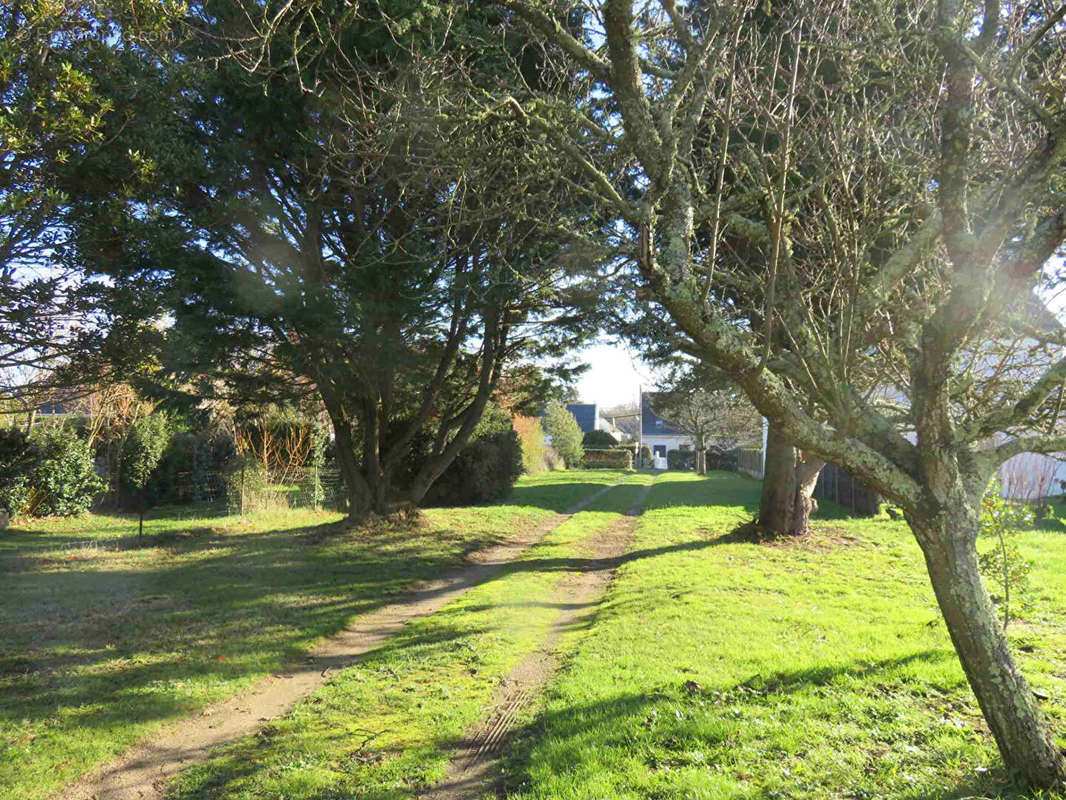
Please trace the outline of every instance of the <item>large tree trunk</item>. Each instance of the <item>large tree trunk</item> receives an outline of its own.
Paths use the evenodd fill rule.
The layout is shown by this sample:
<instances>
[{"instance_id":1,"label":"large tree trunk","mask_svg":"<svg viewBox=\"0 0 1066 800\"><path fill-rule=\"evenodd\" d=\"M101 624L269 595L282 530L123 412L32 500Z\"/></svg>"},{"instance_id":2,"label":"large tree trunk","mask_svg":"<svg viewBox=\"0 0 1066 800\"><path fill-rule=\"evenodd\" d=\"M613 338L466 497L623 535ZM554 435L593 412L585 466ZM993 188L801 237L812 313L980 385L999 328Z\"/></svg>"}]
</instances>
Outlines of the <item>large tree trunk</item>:
<instances>
[{"instance_id":1,"label":"large tree trunk","mask_svg":"<svg viewBox=\"0 0 1066 800\"><path fill-rule=\"evenodd\" d=\"M920 519L907 517L924 553L932 586L960 661L1005 763L1034 787L1058 787L1066 783L1066 762L1054 741L1029 685L1015 663L1004 633L995 616L991 602L979 574L975 543L979 516L977 510L960 505Z\"/></svg>"},{"instance_id":2,"label":"large tree trunk","mask_svg":"<svg viewBox=\"0 0 1066 800\"><path fill-rule=\"evenodd\" d=\"M813 495L818 479L826 462L806 453L802 458L797 460L794 472L794 492L792 518L789 529L789 534L799 536L806 535L809 531L809 518L817 509L817 502Z\"/></svg>"},{"instance_id":3,"label":"large tree trunk","mask_svg":"<svg viewBox=\"0 0 1066 800\"><path fill-rule=\"evenodd\" d=\"M347 501L347 514L350 521L362 521L371 509L370 493L366 482L362 475L355 455L350 432L346 426L342 428L335 426L336 457L344 484Z\"/></svg>"},{"instance_id":4,"label":"large tree trunk","mask_svg":"<svg viewBox=\"0 0 1066 800\"><path fill-rule=\"evenodd\" d=\"M362 472L356 455L351 423L334 397L326 392L321 393L334 430L334 441L338 466L345 487L348 519L353 522L363 521L373 506L370 488Z\"/></svg>"},{"instance_id":5,"label":"large tree trunk","mask_svg":"<svg viewBox=\"0 0 1066 800\"><path fill-rule=\"evenodd\" d=\"M767 436L766 461L758 524L770 536L799 536L808 534L810 517L817 509L817 503L812 495L825 461L809 455L802 457L791 443L781 435L778 428L771 424Z\"/></svg>"},{"instance_id":6,"label":"large tree trunk","mask_svg":"<svg viewBox=\"0 0 1066 800\"><path fill-rule=\"evenodd\" d=\"M768 431L763 482L758 521L758 525L771 536L787 535L791 529L794 517L796 452L794 446L781 435L777 426L771 424Z\"/></svg>"}]
</instances>

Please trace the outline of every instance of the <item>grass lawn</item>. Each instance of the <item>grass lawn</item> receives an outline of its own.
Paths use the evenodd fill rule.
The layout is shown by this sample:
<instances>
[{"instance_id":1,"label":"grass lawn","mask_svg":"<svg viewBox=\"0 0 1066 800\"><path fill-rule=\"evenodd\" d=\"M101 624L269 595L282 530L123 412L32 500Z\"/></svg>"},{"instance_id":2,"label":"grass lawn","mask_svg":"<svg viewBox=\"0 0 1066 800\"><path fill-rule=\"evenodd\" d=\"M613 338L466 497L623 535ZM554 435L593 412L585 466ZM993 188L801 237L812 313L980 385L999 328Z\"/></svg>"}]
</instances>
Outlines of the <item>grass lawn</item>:
<instances>
[{"instance_id":1,"label":"grass lawn","mask_svg":"<svg viewBox=\"0 0 1066 800\"><path fill-rule=\"evenodd\" d=\"M553 588L570 573L582 541L620 520L652 475L635 474L559 527L496 576L432 616L410 624L386 646L371 653L256 736L246 738L224 748L215 759L185 771L171 787L167 798L247 798L285 800L320 800L350 798L385 800L413 797L417 789L443 777L452 745L478 721L498 682L523 657L539 646L560 608L552 601Z\"/></svg>"},{"instance_id":2,"label":"grass lawn","mask_svg":"<svg viewBox=\"0 0 1066 800\"><path fill-rule=\"evenodd\" d=\"M418 529L385 529L325 535L319 526L337 519L337 515L296 511L248 517L201 518L162 514L146 523L144 541L137 541L134 518L96 515L70 520L43 520L0 533L0 784L0 798L42 798L150 732L152 728L231 695L303 653L320 638L340 630L353 616L375 609L418 579L438 574L443 567L519 526L535 524L622 477L617 471L546 473L523 479L506 505L428 510Z\"/></svg>"},{"instance_id":3,"label":"grass lawn","mask_svg":"<svg viewBox=\"0 0 1066 800\"><path fill-rule=\"evenodd\" d=\"M753 515L760 485L737 475L671 473L658 477L616 582L588 623L571 629L563 640L564 667L541 701L524 711L505 758L505 795L512 800L717 800L721 798L1015 798L940 621L918 548L902 522L847 519L831 506L822 510L811 538L787 544L750 544L727 534ZM418 578L514 525L536 523L623 476L599 471L548 474L521 481L509 506L430 510L418 532L380 531L327 539L303 533L325 518L288 514L251 520L151 520L151 546L136 547L131 521L100 517L39 525L0 537L0 630L0 797L39 797L146 732L151 726L231 693ZM169 791L174 800L201 798L313 800L402 800L443 776L450 746L479 719L499 679L542 641L559 609L554 587L575 568L584 540L620 519L650 475L633 474L493 578L431 616L416 622L278 720L183 773ZM1056 728L1066 733L1066 537L1046 528L1021 534L1020 548L1035 564L1031 593L1009 635Z\"/></svg>"},{"instance_id":4,"label":"grass lawn","mask_svg":"<svg viewBox=\"0 0 1066 800\"><path fill-rule=\"evenodd\" d=\"M507 765L510 800L648 798L943 798L1014 796L965 681L932 598L919 551L902 522L822 519L812 539L791 545L760 545L731 541L728 532L756 508L758 483L719 472L705 481L683 473L663 476L653 491L632 554L594 624L551 691L543 712L521 733ZM1032 606L1011 634L1032 683L1051 697L1043 706L1061 732L1066 724L1066 542L1061 533L1023 533L1022 550L1034 562Z\"/></svg>"}]
</instances>

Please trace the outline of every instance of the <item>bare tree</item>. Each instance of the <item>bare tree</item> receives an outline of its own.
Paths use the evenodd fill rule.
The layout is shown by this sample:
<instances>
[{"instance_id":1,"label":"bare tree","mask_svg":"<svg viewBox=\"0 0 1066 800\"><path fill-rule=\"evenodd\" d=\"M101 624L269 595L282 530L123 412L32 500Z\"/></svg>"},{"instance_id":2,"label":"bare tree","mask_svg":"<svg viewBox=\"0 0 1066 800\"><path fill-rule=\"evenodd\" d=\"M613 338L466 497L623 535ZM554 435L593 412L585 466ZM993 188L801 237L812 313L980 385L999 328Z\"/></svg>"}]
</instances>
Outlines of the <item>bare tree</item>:
<instances>
[{"instance_id":1,"label":"bare tree","mask_svg":"<svg viewBox=\"0 0 1066 800\"><path fill-rule=\"evenodd\" d=\"M1066 376L1062 334L1038 329L1016 303L1030 294L1064 239L1066 134L1065 8L983 2L724 4L612 1L564 10L531 0L511 0L505 5L586 73L585 91L567 125L545 125L535 92L512 102L549 147L569 153L586 186L614 216L620 255L637 268L652 302L673 322L686 351L723 369L790 443L819 458L835 461L901 507L925 556L930 579L959 658L1006 764L1036 787L1057 787L1066 782L1066 763L1010 650L980 578L975 548L982 493L1001 462L1018 453L1063 451L1057 398ZM1051 366L1006 381L987 369L990 351L1023 335Z\"/></svg>"},{"instance_id":2,"label":"bare tree","mask_svg":"<svg viewBox=\"0 0 1066 800\"><path fill-rule=\"evenodd\" d=\"M707 475L706 455L710 448L721 454L757 441L760 430L760 418L755 409L738 388L719 371L696 367L690 372L673 377L671 391L656 393L652 400L652 408L655 413L672 424L679 430L693 438L696 454L696 468L699 475Z\"/></svg>"}]
</instances>

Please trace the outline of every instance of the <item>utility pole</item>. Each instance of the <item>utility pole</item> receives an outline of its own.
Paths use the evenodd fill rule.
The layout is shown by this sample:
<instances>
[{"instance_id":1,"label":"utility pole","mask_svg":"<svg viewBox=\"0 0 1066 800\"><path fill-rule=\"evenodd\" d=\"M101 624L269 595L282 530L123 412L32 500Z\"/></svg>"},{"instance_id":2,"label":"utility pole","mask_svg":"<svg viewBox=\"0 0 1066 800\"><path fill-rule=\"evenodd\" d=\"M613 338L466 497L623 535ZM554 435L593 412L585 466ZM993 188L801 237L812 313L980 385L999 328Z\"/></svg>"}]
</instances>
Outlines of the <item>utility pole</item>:
<instances>
[{"instance_id":1,"label":"utility pole","mask_svg":"<svg viewBox=\"0 0 1066 800\"><path fill-rule=\"evenodd\" d=\"M642 459L643 447L643 396L642 385L638 384L638 407L637 411L638 423L638 448L637 455L642 467L647 467L643 463Z\"/></svg>"}]
</instances>

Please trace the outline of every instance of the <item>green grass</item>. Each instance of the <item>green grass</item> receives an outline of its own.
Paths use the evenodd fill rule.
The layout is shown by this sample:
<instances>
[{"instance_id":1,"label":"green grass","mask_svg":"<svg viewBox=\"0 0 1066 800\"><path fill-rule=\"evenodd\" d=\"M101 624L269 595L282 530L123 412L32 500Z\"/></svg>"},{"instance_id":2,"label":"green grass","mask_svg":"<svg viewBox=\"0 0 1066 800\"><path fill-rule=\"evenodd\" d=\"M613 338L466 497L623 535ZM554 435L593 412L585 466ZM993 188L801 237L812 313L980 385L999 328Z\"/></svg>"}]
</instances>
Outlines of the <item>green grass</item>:
<instances>
[{"instance_id":1,"label":"green grass","mask_svg":"<svg viewBox=\"0 0 1066 800\"><path fill-rule=\"evenodd\" d=\"M135 518L93 515L71 520L39 521L0 535L0 798L42 798L150 732L155 727L229 696L300 655L322 637L339 631L352 617L378 607L416 580L439 573L443 566L521 526L536 524L622 476L611 472L546 473L523 479L506 505L428 510L419 528L385 528L334 535L324 526L338 516L305 512L264 513L245 519L165 516L147 521L144 541L137 541Z\"/></svg>"},{"instance_id":2,"label":"green grass","mask_svg":"<svg viewBox=\"0 0 1066 800\"><path fill-rule=\"evenodd\" d=\"M827 502L810 538L786 544L751 544L728 534L754 514L759 484L736 475L671 473L657 479L633 544L607 597L563 639L564 667L543 699L522 717L503 766L509 800L706 800L724 798L909 798L1017 797L964 681L928 584L920 552L904 524L886 519L854 520ZM45 525L0 538L0 564L7 568L0 594L0 653L0 797L38 797L157 724L233 691L407 584L511 526L534 522L621 478L620 472L546 473L523 480L509 506L432 510L418 535L388 531L326 540L299 533L317 519L289 513L243 525L232 520L150 522L163 538L151 548L130 548L131 522L97 518ZM443 776L450 746L479 719L500 678L543 640L559 610L555 586L580 563L583 541L620 518L649 476L635 473L484 584L397 635L259 734L222 748L211 761L184 772L170 789L174 799L403 800ZM1066 731L1066 537L1056 531L1036 530L1019 535L1022 553L1035 563L1030 597L1009 634L1033 685L1051 698L1042 704L1058 731Z\"/></svg>"},{"instance_id":3,"label":"green grass","mask_svg":"<svg viewBox=\"0 0 1066 800\"><path fill-rule=\"evenodd\" d=\"M958 665L929 588L919 552L904 525L884 520L818 522L816 535L801 543L774 545L743 543L727 535L740 520L749 519L757 501L757 483L720 473L702 481L690 475L669 474L655 487L632 554L592 629L550 693L544 712L520 734L507 767L511 800L596 798L947 798L1010 795L1010 785ZM1033 683L1053 697L1044 707L1060 730L1066 720L1066 615L1066 541L1059 534L1023 533L1023 549L1035 561L1033 608L1012 633Z\"/></svg>"},{"instance_id":4,"label":"green grass","mask_svg":"<svg viewBox=\"0 0 1066 800\"><path fill-rule=\"evenodd\" d=\"M479 719L499 680L542 641L559 609L552 599L553 588L573 570L582 541L621 519L651 475L635 474L558 528L489 581L477 587L435 615L409 625L386 645L363 658L357 666L339 673L328 686L306 699L290 714L268 726L265 734L249 737L222 749L215 759L184 772L167 796L175 798L243 798L301 800L354 797L381 800L413 797L416 790L443 777L451 747Z\"/></svg>"}]
</instances>

